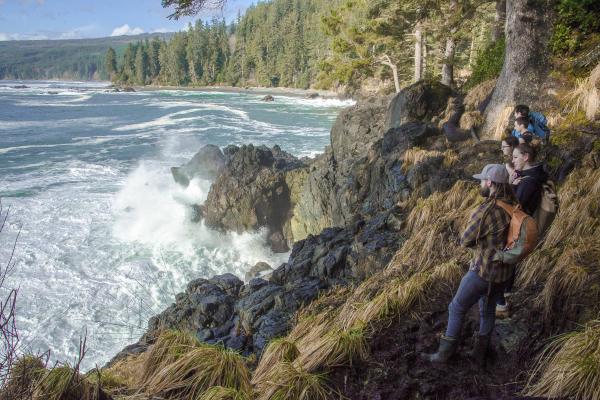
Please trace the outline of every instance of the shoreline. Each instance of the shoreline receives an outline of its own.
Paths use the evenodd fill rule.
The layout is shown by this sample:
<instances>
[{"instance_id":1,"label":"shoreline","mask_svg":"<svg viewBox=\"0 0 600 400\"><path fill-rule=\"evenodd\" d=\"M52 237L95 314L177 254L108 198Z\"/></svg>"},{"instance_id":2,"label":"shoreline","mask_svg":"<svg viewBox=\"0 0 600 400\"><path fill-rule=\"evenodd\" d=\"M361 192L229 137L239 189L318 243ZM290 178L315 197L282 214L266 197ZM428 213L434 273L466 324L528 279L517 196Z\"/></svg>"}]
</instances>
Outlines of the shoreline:
<instances>
[{"instance_id":1,"label":"shoreline","mask_svg":"<svg viewBox=\"0 0 600 400\"><path fill-rule=\"evenodd\" d=\"M275 87L271 88L267 87L249 87L245 88L232 86L201 86L197 87L160 85L161 86L151 85L147 86L132 86L135 90L140 92L149 91L174 90L181 91L215 92L237 93L274 95L283 95L297 97L305 97L310 94L317 93L320 98L329 99L343 99L340 95L333 91L329 90L323 90L303 89L280 87ZM120 85L113 85L117 87Z\"/></svg>"},{"instance_id":2,"label":"shoreline","mask_svg":"<svg viewBox=\"0 0 600 400\"><path fill-rule=\"evenodd\" d=\"M108 87L131 87L140 92L148 92L165 90L186 91L211 92L243 93L248 94L289 96L296 97L305 97L310 94L318 94L320 98L345 100L352 98L345 97L332 90L303 89L283 87L251 87L221 86L182 86L160 85L148 85L144 86L121 84L117 84L107 81L91 80L87 81L52 79L21 79L17 80L9 79L0 79L0 82L20 82L24 84L27 82L62 82L66 83L70 82L77 83L106 83Z\"/></svg>"}]
</instances>

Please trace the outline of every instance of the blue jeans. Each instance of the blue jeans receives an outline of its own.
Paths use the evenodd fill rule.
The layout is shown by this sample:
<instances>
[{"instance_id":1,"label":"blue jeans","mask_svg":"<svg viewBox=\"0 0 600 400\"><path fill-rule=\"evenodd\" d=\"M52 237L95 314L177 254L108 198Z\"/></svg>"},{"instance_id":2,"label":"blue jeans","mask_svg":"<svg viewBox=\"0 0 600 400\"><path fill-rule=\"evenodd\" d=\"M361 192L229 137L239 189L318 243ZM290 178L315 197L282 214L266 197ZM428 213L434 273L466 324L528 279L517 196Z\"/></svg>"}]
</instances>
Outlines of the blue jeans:
<instances>
[{"instance_id":1,"label":"blue jeans","mask_svg":"<svg viewBox=\"0 0 600 400\"><path fill-rule=\"evenodd\" d=\"M479 335L486 335L490 334L494 327L495 321L495 309L498 298L503 295L505 283L493 283L490 288L489 282L484 280L475 271L469 271L462 279L458 289L453 299L448 308L449 312L448 324L446 332L446 336L454 338L459 337L464 317L469 310L475 303L479 302L480 318L480 324ZM488 291L490 292L488 298Z\"/></svg>"}]
</instances>

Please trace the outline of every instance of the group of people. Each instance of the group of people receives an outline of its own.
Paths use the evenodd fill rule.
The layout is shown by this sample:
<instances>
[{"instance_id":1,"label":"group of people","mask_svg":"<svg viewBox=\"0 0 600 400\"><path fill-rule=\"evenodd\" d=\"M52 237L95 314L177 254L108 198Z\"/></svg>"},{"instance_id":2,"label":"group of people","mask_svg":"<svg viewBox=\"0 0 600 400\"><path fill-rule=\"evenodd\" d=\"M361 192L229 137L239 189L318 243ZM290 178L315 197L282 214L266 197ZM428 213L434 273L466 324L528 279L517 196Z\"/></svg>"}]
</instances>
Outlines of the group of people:
<instances>
[{"instance_id":1,"label":"group of people","mask_svg":"<svg viewBox=\"0 0 600 400\"><path fill-rule=\"evenodd\" d=\"M506 312L508 308L504 293L511 290L515 275L515 262L508 263L503 255L507 250L507 234L512 216L506 209L507 204L514 205L530 216L534 216L538 209L547 177L542 164L536 161L536 147L548 140L549 132L545 127L545 118L542 129L535 126L542 124L539 120L539 113L530 113L528 106L520 105L514 109L515 127L511 135L502 140L501 147L505 159L503 163L485 165L481 173L472 177L480 181L480 194L486 199L473 213L465 230L461 237L461 245L475 250L467 273L462 279L458 289L448 308L449 312L447 328L440 340L438 351L432 354L424 354L425 358L432 362L445 363L456 352L464 318L468 311L475 303L479 302L480 320L479 333L472 351L468 355L483 366L489 350L491 334L495 324L496 312Z\"/></svg>"}]
</instances>

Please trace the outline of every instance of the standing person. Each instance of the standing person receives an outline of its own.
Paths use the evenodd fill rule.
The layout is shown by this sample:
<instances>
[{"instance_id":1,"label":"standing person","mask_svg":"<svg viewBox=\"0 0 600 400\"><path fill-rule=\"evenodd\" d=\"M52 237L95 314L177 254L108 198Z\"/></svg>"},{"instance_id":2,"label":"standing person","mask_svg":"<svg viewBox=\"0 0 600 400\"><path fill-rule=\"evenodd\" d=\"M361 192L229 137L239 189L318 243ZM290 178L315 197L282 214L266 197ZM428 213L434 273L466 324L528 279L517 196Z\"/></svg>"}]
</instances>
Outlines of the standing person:
<instances>
[{"instance_id":1,"label":"standing person","mask_svg":"<svg viewBox=\"0 0 600 400\"><path fill-rule=\"evenodd\" d=\"M495 320L496 301L502 295L505 284L512 274L512 266L493 261L494 255L504 247L511 216L495 203L499 200L511 203L511 191L508 181L508 174L504 166L499 164L490 164L485 166L481 174L474 175L473 178L480 180L480 194L486 199L473 213L465 230L461 237L461 246L475 249L468 273L463 277L456 293L448 308L449 312L448 323L445 334L441 337L438 352L422 355L430 361L444 363L455 353L464 317L468 311L475 303L479 302L480 318L479 334L472 355L480 364L484 364Z\"/></svg>"},{"instance_id":2,"label":"standing person","mask_svg":"<svg viewBox=\"0 0 600 400\"><path fill-rule=\"evenodd\" d=\"M512 161L515 169L514 176L512 183L515 195L524 212L530 215L534 214L541 200L542 188L543 183L547 180L547 175L544 170L542 163L536 163L536 151L532 146L525 144L519 144L513 151Z\"/></svg>"}]
</instances>

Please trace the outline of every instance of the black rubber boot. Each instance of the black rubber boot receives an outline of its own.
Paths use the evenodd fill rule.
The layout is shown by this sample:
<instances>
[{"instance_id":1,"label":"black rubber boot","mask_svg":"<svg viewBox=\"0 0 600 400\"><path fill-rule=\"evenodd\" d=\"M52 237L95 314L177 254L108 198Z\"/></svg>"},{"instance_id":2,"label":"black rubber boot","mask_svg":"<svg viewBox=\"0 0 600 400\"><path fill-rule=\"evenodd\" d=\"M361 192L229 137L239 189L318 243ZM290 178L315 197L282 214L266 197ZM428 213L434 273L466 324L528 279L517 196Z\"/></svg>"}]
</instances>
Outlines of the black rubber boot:
<instances>
[{"instance_id":1,"label":"black rubber boot","mask_svg":"<svg viewBox=\"0 0 600 400\"><path fill-rule=\"evenodd\" d=\"M443 335L440 339L439 347L437 352L432 354L422 354L423 358L431 362L438 363L446 363L451 356L455 353L457 346L458 342L456 338L448 337Z\"/></svg>"},{"instance_id":2,"label":"black rubber boot","mask_svg":"<svg viewBox=\"0 0 600 400\"><path fill-rule=\"evenodd\" d=\"M490 341L491 337L488 333L488 335L480 335L476 337L475 343L472 350L468 354L471 359L477 363L480 367L485 367L486 361L490 348Z\"/></svg>"}]
</instances>

